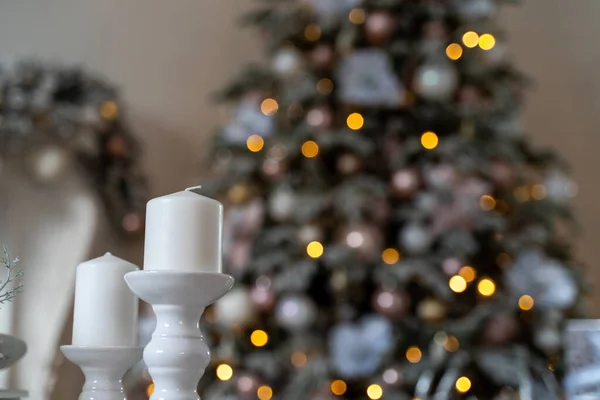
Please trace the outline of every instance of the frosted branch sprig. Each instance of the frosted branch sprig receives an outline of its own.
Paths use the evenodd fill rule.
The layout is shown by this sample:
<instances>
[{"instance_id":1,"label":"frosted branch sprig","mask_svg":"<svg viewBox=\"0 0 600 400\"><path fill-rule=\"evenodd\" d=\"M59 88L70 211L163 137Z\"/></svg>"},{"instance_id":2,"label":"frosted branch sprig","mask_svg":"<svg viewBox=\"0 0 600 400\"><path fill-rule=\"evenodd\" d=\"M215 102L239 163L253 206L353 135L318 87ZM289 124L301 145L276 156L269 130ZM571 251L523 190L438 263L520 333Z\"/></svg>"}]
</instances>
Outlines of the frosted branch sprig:
<instances>
[{"instance_id":1,"label":"frosted branch sprig","mask_svg":"<svg viewBox=\"0 0 600 400\"><path fill-rule=\"evenodd\" d=\"M18 257L11 260L7 249L4 245L1 263L3 264L6 269L6 277L4 281L0 280L0 304L3 304L7 302L12 302L17 295L23 291L23 283L19 281L25 273L18 267L19 259ZM18 284L14 285L19 280ZM9 286L12 282L14 284Z\"/></svg>"}]
</instances>

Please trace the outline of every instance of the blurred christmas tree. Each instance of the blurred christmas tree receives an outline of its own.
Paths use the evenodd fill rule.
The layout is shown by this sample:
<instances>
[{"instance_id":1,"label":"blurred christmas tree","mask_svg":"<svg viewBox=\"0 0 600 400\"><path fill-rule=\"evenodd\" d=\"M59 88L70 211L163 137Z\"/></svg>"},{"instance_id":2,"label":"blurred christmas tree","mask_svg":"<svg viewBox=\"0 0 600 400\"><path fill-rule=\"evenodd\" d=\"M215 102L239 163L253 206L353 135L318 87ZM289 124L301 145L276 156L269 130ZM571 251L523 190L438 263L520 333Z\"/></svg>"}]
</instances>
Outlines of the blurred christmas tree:
<instances>
[{"instance_id":1,"label":"blurred christmas tree","mask_svg":"<svg viewBox=\"0 0 600 400\"><path fill-rule=\"evenodd\" d=\"M228 272L238 277L238 286L209 312L209 324L204 328L213 343L213 362L202 381L203 400L268 399L300 400L313 399L558 399L562 369L561 328L565 319L576 315L583 281L568 244L574 225L568 204L578 187L567 177L565 164L553 152L535 150L524 136L520 116L526 79L509 63L503 34L495 22L501 0L272 0L244 20L263 31L268 63L248 67L221 95L235 105L235 111L218 136L212 164L216 177L207 190L224 198L229 210L225 229Z\"/></svg>"}]
</instances>

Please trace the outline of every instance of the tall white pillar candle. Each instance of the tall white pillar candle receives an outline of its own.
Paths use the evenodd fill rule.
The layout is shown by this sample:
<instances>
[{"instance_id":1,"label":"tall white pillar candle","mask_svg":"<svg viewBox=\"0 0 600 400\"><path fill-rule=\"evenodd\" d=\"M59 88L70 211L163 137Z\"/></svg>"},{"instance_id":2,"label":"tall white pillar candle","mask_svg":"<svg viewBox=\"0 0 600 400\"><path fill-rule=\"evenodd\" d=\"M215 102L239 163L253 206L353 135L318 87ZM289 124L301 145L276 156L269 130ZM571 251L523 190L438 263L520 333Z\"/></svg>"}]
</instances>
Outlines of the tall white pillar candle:
<instances>
[{"instance_id":1,"label":"tall white pillar candle","mask_svg":"<svg viewBox=\"0 0 600 400\"><path fill-rule=\"evenodd\" d=\"M104 347L125 346L135 346L137 342L138 299L130 290L124 280L124 274L138 270L136 265L114 256L107 252L104 256L87 261L78 265L76 273L76 281L73 328L73 345L78 346Z\"/></svg>"},{"instance_id":2,"label":"tall white pillar candle","mask_svg":"<svg viewBox=\"0 0 600 400\"><path fill-rule=\"evenodd\" d=\"M223 208L222 203L194 192L195 188L191 188L183 191L152 199L147 203L144 266L144 270L168 270L206 272L222 272L222 240Z\"/></svg>"}]
</instances>

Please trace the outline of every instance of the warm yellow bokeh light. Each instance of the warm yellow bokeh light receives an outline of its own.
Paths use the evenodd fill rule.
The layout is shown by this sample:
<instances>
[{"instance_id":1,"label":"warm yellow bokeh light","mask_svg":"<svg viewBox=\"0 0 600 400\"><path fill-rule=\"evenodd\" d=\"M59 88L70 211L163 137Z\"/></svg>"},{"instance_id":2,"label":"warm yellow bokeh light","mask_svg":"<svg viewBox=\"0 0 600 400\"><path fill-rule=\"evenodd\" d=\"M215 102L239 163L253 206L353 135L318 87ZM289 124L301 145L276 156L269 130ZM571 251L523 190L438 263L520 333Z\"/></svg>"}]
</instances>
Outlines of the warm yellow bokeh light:
<instances>
[{"instance_id":1,"label":"warm yellow bokeh light","mask_svg":"<svg viewBox=\"0 0 600 400\"><path fill-rule=\"evenodd\" d=\"M233 375L233 370L231 366L227 364L221 364L217 367L216 372L216 374L219 380L223 381L227 381L231 379Z\"/></svg>"},{"instance_id":2,"label":"warm yellow bokeh light","mask_svg":"<svg viewBox=\"0 0 600 400\"><path fill-rule=\"evenodd\" d=\"M350 129L354 130L358 130L362 128L364 124L364 120L363 116L359 113L351 113L347 118L347 125Z\"/></svg>"},{"instance_id":3,"label":"warm yellow bokeh light","mask_svg":"<svg viewBox=\"0 0 600 400\"><path fill-rule=\"evenodd\" d=\"M478 284L478 290L481 295L486 297L491 296L495 293L496 289L496 285L495 284L492 280L488 278L483 278Z\"/></svg>"},{"instance_id":4,"label":"warm yellow bokeh light","mask_svg":"<svg viewBox=\"0 0 600 400\"><path fill-rule=\"evenodd\" d=\"M496 204L496 200L490 195L482 195L480 199L480 207L485 211L489 211L493 210Z\"/></svg>"},{"instance_id":5,"label":"warm yellow bokeh light","mask_svg":"<svg viewBox=\"0 0 600 400\"><path fill-rule=\"evenodd\" d=\"M248 137L248 138L246 143L249 150L253 152L259 152L264 146L264 139L259 135L255 134Z\"/></svg>"},{"instance_id":6,"label":"warm yellow bokeh light","mask_svg":"<svg viewBox=\"0 0 600 400\"><path fill-rule=\"evenodd\" d=\"M469 283L475 280L477 275L476 270L471 266L463 266L459 271L458 275L459 275L464 278L467 283Z\"/></svg>"},{"instance_id":7,"label":"warm yellow bokeh light","mask_svg":"<svg viewBox=\"0 0 600 400\"><path fill-rule=\"evenodd\" d=\"M429 131L422 133L421 139L421 143L423 147L430 150L436 148L439 142L438 136L433 132Z\"/></svg>"},{"instance_id":8,"label":"warm yellow bokeh light","mask_svg":"<svg viewBox=\"0 0 600 400\"><path fill-rule=\"evenodd\" d=\"M257 347L261 347L265 346L268 342L269 338L267 333L265 331L261 330L257 330L253 331L250 338L253 345Z\"/></svg>"},{"instance_id":9,"label":"warm yellow bokeh light","mask_svg":"<svg viewBox=\"0 0 600 400\"><path fill-rule=\"evenodd\" d=\"M449 281L449 286L451 290L457 293L461 293L465 291L467 287L467 282L462 276L456 275L452 277L451 277Z\"/></svg>"},{"instance_id":10,"label":"warm yellow bokeh light","mask_svg":"<svg viewBox=\"0 0 600 400\"><path fill-rule=\"evenodd\" d=\"M278 110L279 107L277 101L271 98L266 98L261 104L261 111L266 115L271 115L275 114Z\"/></svg>"},{"instance_id":11,"label":"warm yellow bokeh light","mask_svg":"<svg viewBox=\"0 0 600 400\"><path fill-rule=\"evenodd\" d=\"M407 360L411 363L417 363L421 360L422 356L422 353L419 347L415 346L411 346L413 347L409 347L406 351L406 356Z\"/></svg>"},{"instance_id":12,"label":"warm yellow bokeh light","mask_svg":"<svg viewBox=\"0 0 600 400\"><path fill-rule=\"evenodd\" d=\"M306 249L309 256L313 258L318 258L322 256L324 252L324 248L322 244L317 241L313 241L308 244Z\"/></svg>"},{"instance_id":13,"label":"warm yellow bokeh light","mask_svg":"<svg viewBox=\"0 0 600 400\"><path fill-rule=\"evenodd\" d=\"M472 31L469 31L464 34L462 38L464 45L469 48L473 48L477 46L479 41L479 36L476 32Z\"/></svg>"},{"instance_id":14,"label":"warm yellow bokeh light","mask_svg":"<svg viewBox=\"0 0 600 400\"><path fill-rule=\"evenodd\" d=\"M527 295L522 295L524 296L521 296L518 302L519 308L525 311L528 311L532 309L534 305L534 300L531 296Z\"/></svg>"},{"instance_id":15,"label":"warm yellow bokeh light","mask_svg":"<svg viewBox=\"0 0 600 400\"><path fill-rule=\"evenodd\" d=\"M452 60L457 60L462 56L463 52L462 46L460 44L456 43L451 43L453 44L448 45L446 49L446 56Z\"/></svg>"},{"instance_id":16,"label":"warm yellow bokeh light","mask_svg":"<svg viewBox=\"0 0 600 400\"><path fill-rule=\"evenodd\" d=\"M302 352L294 352L291 357L291 361L294 366L298 368L304 367L307 364L308 358L306 354Z\"/></svg>"},{"instance_id":17,"label":"warm yellow bokeh light","mask_svg":"<svg viewBox=\"0 0 600 400\"><path fill-rule=\"evenodd\" d=\"M321 78L317 83L317 91L322 94L324 95L328 95L329 94L333 91L333 87L334 87L333 83L330 79L326 78Z\"/></svg>"},{"instance_id":18,"label":"warm yellow bokeh light","mask_svg":"<svg viewBox=\"0 0 600 400\"><path fill-rule=\"evenodd\" d=\"M148 386L146 390L147 395L149 398L153 394L155 386L153 382L151 382Z\"/></svg>"},{"instance_id":19,"label":"warm yellow bokeh light","mask_svg":"<svg viewBox=\"0 0 600 400\"><path fill-rule=\"evenodd\" d=\"M367 394L369 398L369 399L376 400L381 399L383 395L383 390L381 386L376 384L371 384L367 389Z\"/></svg>"},{"instance_id":20,"label":"warm yellow bokeh light","mask_svg":"<svg viewBox=\"0 0 600 400\"><path fill-rule=\"evenodd\" d=\"M395 249L391 248L386 248L382 253L382 258L383 262L389 265L390 265L394 264L398 262L400 258L400 256L399 252Z\"/></svg>"},{"instance_id":21,"label":"warm yellow bokeh light","mask_svg":"<svg viewBox=\"0 0 600 400\"><path fill-rule=\"evenodd\" d=\"M314 141L311 140L304 142L301 148L301 151L304 156L308 158L313 158L317 156L319 152L319 147L317 143Z\"/></svg>"},{"instance_id":22,"label":"warm yellow bokeh light","mask_svg":"<svg viewBox=\"0 0 600 400\"><path fill-rule=\"evenodd\" d=\"M366 15L364 10L360 8L355 8L350 11L349 15L349 19L352 23L356 24L360 24L364 23L366 19Z\"/></svg>"},{"instance_id":23,"label":"warm yellow bokeh light","mask_svg":"<svg viewBox=\"0 0 600 400\"><path fill-rule=\"evenodd\" d=\"M320 37L322 32L320 26L316 24L311 24L306 27L304 32L305 38L309 41L313 42L319 40Z\"/></svg>"},{"instance_id":24,"label":"warm yellow bokeh light","mask_svg":"<svg viewBox=\"0 0 600 400\"><path fill-rule=\"evenodd\" d=\"M479 47L484 50L490 50L495 47L496 43L496 40L494 36L490 34L484 34L479 37Z\"/></svg>"},{"instance_id":25,"label":"warm yellow bokeh light","mask_svg":"<svg viewBox=\"0 0 600 400\"><path fill-rule=\"evenodd\" d=\"M514 196L517 202L525 202L529 200L530 194L527 186L518 186L514 191Z\"/></svg>"},{"instance_id":26,"label":"warm yellow bokeh light","mask_svg":"<svg viewBox=\"0 0 600 400\"><path fill-rule=\"evenodd\" d=\"M444 347L447 351L451 352L455 352L459 349L460 345L458 340L457 338L453 336L449 336L444 345Z\"/></svg>"},{"instance_id":27,"label":"warm yellow bokeh light","mask_svg":"<svg viewBox=\"0 0 600 400\"><path fill-rule=\"evenodd\" d=\"M537 184L533 186L531 190L531 195L533 199L537 200L541 200L545 198L547 194L547 191L545 186L541 184Z\"/></svg>"},{"instance_id":28,"label":"warm yellow bokeh light","mask_svg":"<svg viewBox=\"0 0 600 400\"><path fill-rule=\"evenodd\" d=\"M457 391L461 393L465 393L469 391L471 388L471 382L469 378L463 376L463 377L458 378L455 385Z\"/></svg>"},{"instance_id":29,"label":"warm yellow bokeh light","mask_svg":"<svg viewBox=\"0 0 600 400\"><path fill-rule=\"evenodd\" d=\"M119 112L118 105L113 101L103 101L100 105L100 110L99 110L102 117L108 120L113 120L117 118L119 114Z\"/></svg>"},{"instance_id":30,"label":"warm yellow bokeh light","mask_svg":"<svg viewBox=\"0 0 600 400\"><path fill-rule=\"evenodd\" d=\"M269 386L264 385L260 387L259 387L257 391L257 397L261 400L269 400L271 399L273 395L273 391L272 390Z\"/></svg>"},{"instance_id":31,"label":"warm yellow bokeh light","mask_svg":"<svg viewBox=\"0 0 600 400\"><path fill-rule=\"evenodd\" d=\"M330 387L331 391L334 395L336 395L340 396L346 393L347 387L346 383L344 381L340 380L336 380L332 382Z\"/></svg>"}]
</instances>

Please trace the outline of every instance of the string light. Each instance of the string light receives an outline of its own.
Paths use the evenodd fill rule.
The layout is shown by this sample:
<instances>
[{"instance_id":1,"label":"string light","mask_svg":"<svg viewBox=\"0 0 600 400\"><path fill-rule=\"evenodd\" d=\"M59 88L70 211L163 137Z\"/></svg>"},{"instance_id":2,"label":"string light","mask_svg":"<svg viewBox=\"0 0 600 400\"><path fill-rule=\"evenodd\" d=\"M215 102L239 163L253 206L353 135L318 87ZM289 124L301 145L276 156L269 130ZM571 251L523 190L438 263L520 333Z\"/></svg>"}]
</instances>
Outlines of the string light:
<instances>
[{"instance_id":1,"label":"string light","mask_svg":"<svg viewBox=\"0 0 600 400\"><path fill-rule=\"evenodd\" d=\"M230 365L226 364L221 364L217 367L216 372L216 374L219 380L223 381L227 381L231 379L233 375L233 369Z\"/></svg>"},{"instance_id":2,"label":"string light","mask_svg":"<svg viewBox=\"0 0 600 400\"><path fill-rule=\"evenodd\" d=\"M464 278L467 283L469 283L475 280L477 275L476 271L473 267L469 266L463 266L459 271L458 275L459 275Z\"/></svg>"},{"instance_id":3,"label":"string light","mask_svg":"<svg viewBox=\"0 0 600 400\"><path fill-rule=\"evenodd\" d=\"M465 393L469 391L471 388L471 383L470 379L464 376L463 376L459 378L458 378L455 385L457 391L461 393Z\"/></svg>"},{"instance_id":4,"label":"string light","mask_svg":"<svg viewBox=\"0 0 600 400\"><path fill-rule=\"evenodd\" d=\"M465 46L469 48L473 48L477 46L479 41L479 36L476 32L472 31L468 31L463 35L462 39Z\"/></svg>"},{"instance_id":5,"label":"string light","mask_svg":"<svg viewBox=\"0 0 600 400\"><path fill-rule=\"evenodd\" d=\"M116 102L112 101L103 101L100 105L99 111L103 118L107 119L108 120L113 120L117 118L119 113L119 110L117 105Z\"/></svg>"},{"instance_id":6,"label":"string light","mask_svg":"<svg viewBox=\"0 0 600 400\"><path fill-rule=\"evenodd\" d=\"M294 352L291 357L291 361L294 366L298 368L300 368L304 367L307 363L308 359L306 354L302 352Z\"/></svg>"},{"instance_id":7,"label":"string light","mask_svg":"<svg viewBox=\"0 0 600 400\"><path fill-rule=\"evenodd\" d=\"M331 391L334 395L336 395L340 396L346 393L347 387L346 383L342 380L336 380L332 382L330 387Z\"/></svg>"},{"instance_id":8,"label":"string light","mask_svg":"<svg viewBox=\"0 0 600 400\"><path fill-rule=\"evenodd\" d=\"M320 242L316 241L311 241L307 246L307 254L312 258L318 258L322 256L324 252L324 248L322 244Z\"/></svg>"},{"instance_id":9,"label":"string light","mask_svg":"<svg viewBox=\"0 0 600 400\"><path fill-rule=\"evenodd\" d=\"M381 386L376 384L371 384L367 389L367 394L369 398L369 399L376 400L381 399L383 395L383 390Z\"/></svg>"},{"instance_id":10,"label":"string light","mask_svg":"<svg viewBox=\"0 0 600 400\"><path fill-rule=\"evenodd\" d=\"M309 140L309 141L304 142L301 148L301 151L304 156L308 158L313 158L317 156L319 152L319 148L318 144L314 141Z\"/></svg>"},{"instance_id":11,"label":"string light","mask_svg":"<svg viewBox=\"0 0 600 400\"><path fill-rule=\"evenodd\" d=\"M495 293L496 287L495 283L490 279L488 278L483 278L478 284L478 290L481 295L487 297L491 296Z\"/></svg>"},{"instance_id":12,"label":"string light","mask_svg":"<svg viewBox=\"0 0 600 400\"><path fill-rule=\"evenodd\" d=\"M154 383L152 381L148 386L146 390L147 396L150 397L151 397L154 391L155 387Z\"/></svg>"},{"instance_id":13,"label":"string light","mask_svg":"<svg viewBox=\"0 0 600 400\"><path fill-rule=\"evenodd\" d=\"M481 35L479 38L479 47L484 50L490 50L495 47L496 43L496 40L494 36L486 33L486 34Z\"/></svg>"},{"instance_id":14,"label":"string light","mask_svg":"<svg viewBox=\"0 0 600 400\"><path fill-rule=\"evenodd\" d=\"M268 99L263 100L261 104L261 109L262 113L269 116L275 114L278 110L279 107L277 101L271 98L266 98Z\"/></svg>"},{"instance_id":15,"label":"string light","mask_svg":"<svg viewBox=\"0 0 600 400\"><path fill-rule=\"evenodd\" d=\"M457 338L453 336L449 336L444 346L445 349L450 352L456 352L459 348L460 347L459 342Z\"/></svg>"},{"instance_id":16,"label":"string light","mask_svg":"<svg viewBox=\"0 0 600 400\"><path fill-rule=\"evenodd\" d=\"M257 397L261 400L269 400L271 399L273 395L273 391L272 390L269 386L264 385L260 387L259 387L257 391Z\"/></svg>"},{"instance_id":17,"label":"string light","mask_svg":"<svg viewBox=\"0 0 600 400\"><path fill-rule=\"evenodd\" d=\"M248 138L246 143L249 150L253 152L259 152L264 146L264 139L259 135L255 134L248 137Z\"/></svg>"},{"instance_id":18,"label":"string light","mask_svg":"<svg viewBox=\"0 0 600 400\"><path fill-rule=\"evenodd\" d=\"M319 25L315 24L311 24L306 27L304 32L305 38L309 41L314 42L318 40L321 36L321 29Z\"/></svg>"},{"instance_id":19,"label":"string light","mask_svg":"<svg viewBox=\"0 0 600 400\"><path fill-rule=\"evenodd\" d=\"M451 43L453 44L448 45L446 49L446 56L452 60L457 60L462 56L463 52L462 46L460 44L456 43Z\"/></svg>"},{"instance_id":20,"label":"string light","mask_svg":"<svg viewBox=\"0 0 600 400\"><path fill-rule=\"evenodd\" d=\"M467 282L462 276L456 275L452 277L451 277L449 281L449 288L456 293L461 293L465 291L467 287Z\"/></svg>"},{"instance_id":21,"label":"string light","mask_svg":"<svg viewBox=\"0 0 600 400\"><path fill-rule=\"evenodd\" d=\"M531 190L531 195L533 199L537 200L541 200L545 198L547 194L547 191L545 186L541 184L534 184Z\"/></svg>"},{"instance_id":22,"label":"string light","mask_svg":"<svg viewBox=\"0 0 600 400\"><path fill-rule=\"evenodd\" d=\"M382 253L382 258L383 262L389 265L393 265L399 261L400 256L399 252L395 249L391 248L386 248Z\"/></svg>"},{"instance_id":23,"label":"string light","mask_svg":"<svg viewBox=\"0 0 600 400\"><path fill-rule=\"evenodd\" d=\"M436 148L439 142L438 136L433 132L429 131L422 133L421 139L421 143L423 147L430 150Z\"/></svg>"},{"instance_id":24,"label":"string light","mask_svg":"<svg viewBox=\"0 0 600 400\"><path fill-rule=\"evenodd\" d=\"M347 125L350 129L354 130L358 130L362 128L364 124L364 120L363 116L359 113L351 113L347 118Z\"/></svg>"},{"instance_id":25,"label":"string light","mask_svg":"<svg viewBox=\"0 0 600 400\"><path fill-rule=\"evenodd\" d=\"M534 300L531 296L527 295L522 295L524 296L521 296L518 302L519 308L524 311L528 311L532 309L534 305Z\"/></svg>"},{"instance_id":26,"label":"string light","mask_svg":"<svg viewBox=\"0 0 600 400\"><path fill-rule=\"evenodd\" d=\"M261 330L257 330L253 331L250 338L253 345L257 347L261 347L265 346L268 342L269 338L267 333L265 331Z\"/></svg>"},{"instance_id":27,"label":"string light","mask_svg":"<svg viewBox=\"0 0 600 400\"><path fill-rule=\"evenodd\" d=\"M349 16L349 20L354 24L362 24L364 23L366 19L366 15L364 10L360 8L355 8L350 11Z\"/></svg>"},{"instance_id":28,"label":"string light","mask_svg":"<svg viewBox=\"0 0 600 400\"><path fill-rule=\"evenodd\" d=\"M317 83L317 91L322 94L324 95L328 95L329 94L333 91L333 87L334 87L333 83L330 79L326 78L321 78Z\"/></svg>"},{"instance_id":29,"label":"string light","mask_svg":"<svg viewBox=\"0 0 600 400\"><path fill-rule=\"evenodd\" d=\"M410 346L406 351L406 355L405 353L407 360L411 363L417 363L421 360L422 356L422 353L419 347L415 346Z\"/></svg>"},{"instance_id":30,"label":"string light","mask_svg":"<svg viewBox=\"0 0 600 400\"><path fill-rule=\"evenodd\" d=\"M493 210L496 204L495 198L489 195L482 195L480 199L480 207L485 211L489 211Z\"/></svg>"}]
</instances>

